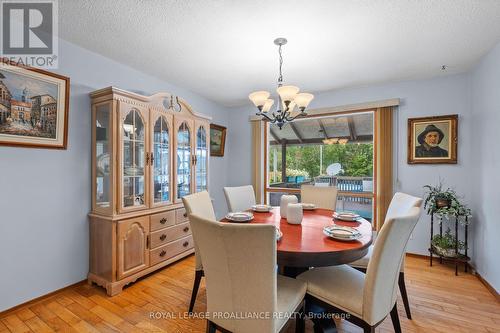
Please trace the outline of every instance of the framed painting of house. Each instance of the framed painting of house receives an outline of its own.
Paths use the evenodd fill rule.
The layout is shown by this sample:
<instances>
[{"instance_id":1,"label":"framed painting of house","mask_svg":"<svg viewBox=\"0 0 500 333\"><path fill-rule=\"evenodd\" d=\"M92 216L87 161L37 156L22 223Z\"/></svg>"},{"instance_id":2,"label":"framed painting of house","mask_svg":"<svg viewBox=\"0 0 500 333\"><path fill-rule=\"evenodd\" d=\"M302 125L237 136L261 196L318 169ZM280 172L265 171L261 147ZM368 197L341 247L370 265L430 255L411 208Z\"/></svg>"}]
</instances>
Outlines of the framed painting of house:
<instances>
[{"instance_id":1,"label":"framed painting of house","mask_svg":"<svg viewBox=\"0 0 500 333\"><path fill-rule=\"evenodd\" d=\"M217 156L221 157L224 156L224 152L226 135L226 127L218 125L212 124L210 126L210 155L213 156Z\"/></svg>"},{"instance_id":2,"label":"framed painting of house","mask_svg":"<svg viewBox=\"0 0 500 333\"><path fill-rule=\"evenodd\" d=\"M408 118L408 164L437 164L442 163L453 164L457 164L457 137L458 115L441 116L417 118Z\"/></svg>"},{"instance_id":3,"label":"framed painting of house","mask_svg":"<svg viewBox=\"0 0 500 333\"><path fill-rule=\"evenodd\" d=\"M70 82L69 78L39 69L17 65L5 59L0 59L0 145L43 148L66 149L67 145L68 125L69 87Z\"/></svg>"}]
</instances>

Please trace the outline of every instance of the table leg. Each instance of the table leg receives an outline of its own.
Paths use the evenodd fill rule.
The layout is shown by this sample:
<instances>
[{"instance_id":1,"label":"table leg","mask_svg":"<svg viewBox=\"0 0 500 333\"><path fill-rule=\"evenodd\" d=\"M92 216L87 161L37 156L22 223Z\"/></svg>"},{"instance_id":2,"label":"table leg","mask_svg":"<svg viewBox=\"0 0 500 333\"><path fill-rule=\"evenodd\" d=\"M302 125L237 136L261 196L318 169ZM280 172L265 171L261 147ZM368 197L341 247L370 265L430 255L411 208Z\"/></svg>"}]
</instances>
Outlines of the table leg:
<instances>
[{"instance_id":1,"label":"table leg","mask_svg":"<svg viewBox=\"0 0 500 333\"><path fill-rule=\"evenodd\" d=\"M306 301L306 306L305 311L306 315L309 314L316 314L315 318L311 319L314 324L314 333L337 333L336 325L333 319L328 319L327 313L324 308L314 304L308 304ZM296 267L291 267L283 266L285 267L280 267L279 271L285 276L293 278L306 271L310 268Z\"/></svg>"}]
</instances>

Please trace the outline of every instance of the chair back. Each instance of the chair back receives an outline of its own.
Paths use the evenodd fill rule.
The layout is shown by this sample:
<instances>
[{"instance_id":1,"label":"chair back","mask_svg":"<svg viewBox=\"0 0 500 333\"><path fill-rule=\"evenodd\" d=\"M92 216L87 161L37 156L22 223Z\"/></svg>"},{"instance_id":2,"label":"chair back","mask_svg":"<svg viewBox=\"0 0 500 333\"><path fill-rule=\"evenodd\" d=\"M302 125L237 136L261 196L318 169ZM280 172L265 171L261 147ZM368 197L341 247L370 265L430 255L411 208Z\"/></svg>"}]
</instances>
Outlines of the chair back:
<instances>
[{"instance_id":1,"label":"chair back","mask_svg":"<svg viewBox=\"0 0 500 333\"><path fill-rule=\"evenodd\" d=\"M215 214L209 193L206 191L196 193L183 197L182 200L189 218L190 214L195 214L203 217L210 220L216 220ZM202 270L203 268L202 262L196 242L194 242L195 254L195 270Z\"/></svg>"},{"instance_id":2,"label":"chair back","mask_svg":"<svg viewBox=\"0 0 500 333\"><path fill-rule=\"evenodd\" d=\"M337 202L337 188L333 186L329 186L325 187L321 186L305 185L301 185L301 202L306 203L310 203L314 204L317 208L330 209L335 211Z\"/></svg>"},{"instance_id":3,"label":"chair back","mask_svg":"<svg viewBox=\"0 0 500 333\"><path fill-rule=\"evenodd\" d=\"M224 187L224 192L228 207L230 212L235 212L247 210L251 208L251 206L256 204L255 193L252 185L245 185L247 186L231 187Z\"/></svg>"},{"instance_id":4,"label":"chair back","mask_svg":"<svg viewBox=\"0 0 500 333\"><path fill-rule=\"evenodd\" d=\"M274 332L274 323L273 315L277 307L276 246L275 226L262 224L238 224L222 223L208 220L197 215L190 215L194 241L198 244L203 262L206 281L207 309L211 321L231 332ZM243 318L225 317L221 314L233 314L267 313L271 314L268 319L250 316Z\"/></svg>"},{"instance_id":5,"label":"chair back","mask_svg":"<svg viewBox=\"0 0 500 333\"><path fill-rule=\"evenodd\" d=\"M412 232L420 216L422 208L422 199L403 193L396 193L392 199L386 219L378 234L371 258L368 264L365 281L363 300L363 319L371 325L374 325L385 318L391 310L396 301L398 280L400 269L406 250L406 246Z\"/></svg>"}]
</instances>

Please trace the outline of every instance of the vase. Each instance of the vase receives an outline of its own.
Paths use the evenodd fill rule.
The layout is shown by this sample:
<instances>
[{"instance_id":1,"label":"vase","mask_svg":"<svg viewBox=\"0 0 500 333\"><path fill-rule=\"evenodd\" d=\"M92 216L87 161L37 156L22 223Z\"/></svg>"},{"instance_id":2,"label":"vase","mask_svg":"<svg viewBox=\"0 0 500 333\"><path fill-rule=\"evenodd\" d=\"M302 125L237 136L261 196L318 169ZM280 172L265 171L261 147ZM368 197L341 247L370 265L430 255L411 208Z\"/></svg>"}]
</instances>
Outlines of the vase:
<instances>
[{"instance_id":1,"label":"vase","mask_svg":"<svg viewBox=\"0 0 500 333\"><path fill-rule=\"evenodd\" d=\"M287 216L287 210L288 204L293 203L293 204L298 203L298 198L294 195L283 195L281 196L280 205L280 214L282 218L286 218Z\"/></svg>"}]
</instances>

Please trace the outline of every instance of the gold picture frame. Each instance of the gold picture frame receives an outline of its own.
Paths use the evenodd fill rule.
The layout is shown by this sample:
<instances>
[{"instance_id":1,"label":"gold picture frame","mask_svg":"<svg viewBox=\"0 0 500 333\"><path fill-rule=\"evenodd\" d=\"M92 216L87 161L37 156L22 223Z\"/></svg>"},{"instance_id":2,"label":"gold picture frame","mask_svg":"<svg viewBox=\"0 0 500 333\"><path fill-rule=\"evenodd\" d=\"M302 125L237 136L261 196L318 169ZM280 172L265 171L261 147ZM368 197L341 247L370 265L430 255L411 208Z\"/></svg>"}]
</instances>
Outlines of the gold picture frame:
<instances>
[{"instance_id":1,"label":"gold picture frame","mask_svg":"<svg viewBox=\"0 0 500 333\"><path fill-rule=\"evenodd\" d=\"M441 116L414 118L408 118L408 164L457 164L458 124L458 115L445 115Z\"/></svg>"},{"instance_id":2,"label":"gold picture frame","mask_svg":"<svg viewBox=\"0 0 500 333\"><path fill-rule=\"evenodd\" d=\"M210 124L210 156L214 156L223 157L224 155L225 144L226 136L226 127L220 125Z\"/></svg>"},{"instance_id":3,"label":"gold picture frame","mask_svg":"<svg viewBox=\"0 0 500 333\"><path fill-rule=\"evenodd\" d=\"M24 147L59 149L67 149L68 125L70 78L36 68L20 65L0 57L0 145Z\"/></svg>"}]
</instances>

